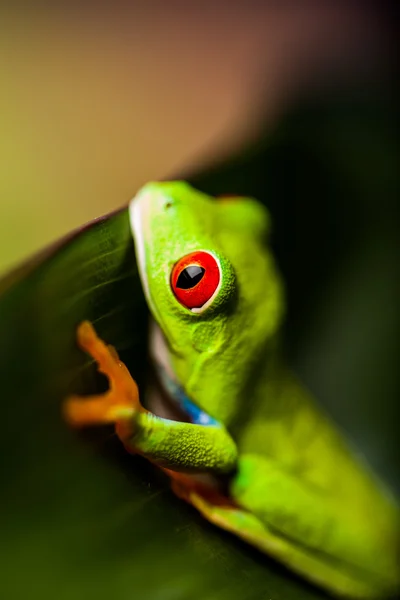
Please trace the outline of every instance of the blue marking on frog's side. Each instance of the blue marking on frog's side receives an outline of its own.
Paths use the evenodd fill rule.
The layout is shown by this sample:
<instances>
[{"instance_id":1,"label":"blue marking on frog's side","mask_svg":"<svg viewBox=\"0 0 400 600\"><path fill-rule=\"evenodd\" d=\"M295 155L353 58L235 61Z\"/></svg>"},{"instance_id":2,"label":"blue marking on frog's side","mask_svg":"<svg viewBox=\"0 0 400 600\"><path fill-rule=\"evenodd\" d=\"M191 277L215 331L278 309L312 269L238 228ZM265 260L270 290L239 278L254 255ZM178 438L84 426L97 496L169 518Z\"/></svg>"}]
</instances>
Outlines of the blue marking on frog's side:
<instances>
[{"instance_id":1,"label":"blue marking on frog's side","mask_svg":"<svg viewBox=\"0 0 400 600\"><path fill-rule=\"evenodd\" d=\"M203 411L187 397L182 387L170 378L163 367L161 365L157 365L157 370L163 385L173 400L175 400L180 407L187 415L193 423L203 425L221 426L219 422Z\"/></svg>"}]
</instances>

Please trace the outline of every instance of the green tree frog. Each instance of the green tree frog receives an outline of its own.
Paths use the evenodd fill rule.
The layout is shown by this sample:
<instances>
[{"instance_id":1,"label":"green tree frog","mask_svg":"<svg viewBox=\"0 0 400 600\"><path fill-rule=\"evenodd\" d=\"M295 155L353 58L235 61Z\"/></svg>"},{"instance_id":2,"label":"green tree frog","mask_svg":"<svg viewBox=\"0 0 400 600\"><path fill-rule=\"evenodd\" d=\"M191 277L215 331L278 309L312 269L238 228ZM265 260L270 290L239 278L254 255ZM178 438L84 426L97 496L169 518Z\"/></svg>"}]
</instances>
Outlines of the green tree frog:
<instances>
[{"instance_id":1,"label":"green tree frog","mask_svg":"<svg viewBox=\"0 0 400 600\"><path fill-rule=\"evenodd\" d=\"M181 181L145 184L128 208L142 285L154 323L151 338L152 354L164 396L179 409L182 418L159 416L141 405L136 384L114 349L100 340L90 323L84 322L78 328L78 344L97 361L99 370L108 376L111 389L105 394L87 398L75 396L66 400L65 414L70 423L79 426L113 421L118 435L128 451L142 455L168 472L174 491L214 524L233 533L335 595L357 598L374 598L391 594L398 586L399 511L395 501L365 465L355 457L346 441L317 405L311 395L279 360L279 333L284 315L284 293L282 281L267 242L271 222L266 208L254 199L238 197L213 199Z\"/></svg>"}]
</instances>

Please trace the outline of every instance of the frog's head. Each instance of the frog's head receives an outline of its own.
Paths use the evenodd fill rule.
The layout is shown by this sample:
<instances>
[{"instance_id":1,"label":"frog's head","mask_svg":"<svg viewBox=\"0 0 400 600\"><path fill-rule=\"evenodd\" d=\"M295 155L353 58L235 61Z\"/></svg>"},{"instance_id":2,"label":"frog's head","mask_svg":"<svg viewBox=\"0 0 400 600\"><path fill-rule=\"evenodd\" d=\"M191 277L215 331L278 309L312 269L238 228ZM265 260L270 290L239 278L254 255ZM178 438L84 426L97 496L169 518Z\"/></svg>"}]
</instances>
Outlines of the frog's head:
<instances>
[{"instance_id":1,"label":"frog's head","mask_svg":"<svg viewBox=\"0 0 400 600\"><path fill-rule=\"evenodd\" d=\"M216 200L194 189L186 182L149 183L140 190L130 205L130 216L141 280L149 307L164 336L174 374L188 396L203 410L217 419L227 422L234 414L245 384L256 365L267 342L275 334L281 319L283 302L281 283L266 243L269 227L269 216L264 206L252 199L234 198Z\"/></svg>"}]
</instances>

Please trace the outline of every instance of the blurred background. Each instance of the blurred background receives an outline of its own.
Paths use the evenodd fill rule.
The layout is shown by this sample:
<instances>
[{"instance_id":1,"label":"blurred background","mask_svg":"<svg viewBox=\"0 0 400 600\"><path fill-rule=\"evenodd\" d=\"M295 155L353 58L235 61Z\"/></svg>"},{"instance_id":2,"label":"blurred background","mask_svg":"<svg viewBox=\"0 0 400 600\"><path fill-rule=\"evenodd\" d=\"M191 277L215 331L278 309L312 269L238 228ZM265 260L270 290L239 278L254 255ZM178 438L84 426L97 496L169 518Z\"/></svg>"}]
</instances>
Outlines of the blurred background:
<instances>
[{"instance_id":1,"label":"blurred background","mask_svg":"<svg viewBox=\"0 0 400 600\"><path fill-rule=\"evenodd\" d=\"M106 3L15 3L12 7L1 5L0 23L0 274L38 249L85 222L125 204L145 181L205 168L227 158L259 135L260 129L272 131L303 89L333 87L337 81L382 77L392 61L392 22L394 10L388 2L353 2L331 1L284 3L245 1L194 2L156 0Z\"/></svg>"}]
</instances>

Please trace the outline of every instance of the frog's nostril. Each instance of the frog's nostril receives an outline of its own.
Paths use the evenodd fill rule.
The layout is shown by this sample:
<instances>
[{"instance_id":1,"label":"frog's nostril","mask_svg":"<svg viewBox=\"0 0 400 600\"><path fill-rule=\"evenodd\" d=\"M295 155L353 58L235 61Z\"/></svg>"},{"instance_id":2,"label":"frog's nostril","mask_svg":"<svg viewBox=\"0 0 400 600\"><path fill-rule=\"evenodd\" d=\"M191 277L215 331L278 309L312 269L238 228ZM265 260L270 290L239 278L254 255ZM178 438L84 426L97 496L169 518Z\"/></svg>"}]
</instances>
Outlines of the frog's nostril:
<instances>
[{"instance_id":1,"label":"frog's nostril","mask_svg":"<svg viewBox=\"0 0 400 600\"><path fill-rule=\"evenodd\" d=\"M166 210L172 207L173 204L172 201L167 201L164 206L164 207Z\"/></svg>"}]
</instances>

